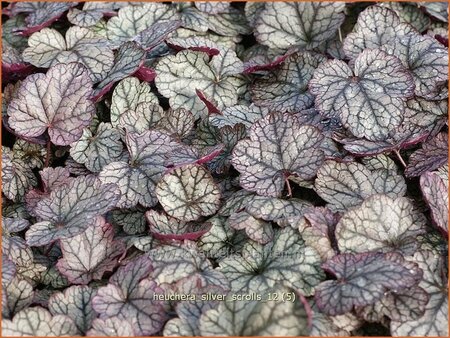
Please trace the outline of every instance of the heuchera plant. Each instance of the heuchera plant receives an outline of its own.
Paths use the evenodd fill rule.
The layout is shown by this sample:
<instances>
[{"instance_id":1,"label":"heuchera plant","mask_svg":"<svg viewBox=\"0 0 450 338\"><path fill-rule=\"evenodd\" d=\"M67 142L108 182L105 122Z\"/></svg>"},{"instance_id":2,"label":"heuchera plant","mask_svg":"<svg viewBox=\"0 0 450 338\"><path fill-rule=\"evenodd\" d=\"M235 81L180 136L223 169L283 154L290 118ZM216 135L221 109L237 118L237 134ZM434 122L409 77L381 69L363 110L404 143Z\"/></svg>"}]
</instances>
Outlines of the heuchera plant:
<instances>
[{"instance_id":1,"label":"heuchera plant","mask_svg":"<svg viewBox=\"0 0 450 338\"><path fill-rule=\"evenodd\" d=\"M448 336L448 86L448 11L446 2L345 3L341 2L16 2L3 4L2 71L2 336L33 336L261 336Z\"/></svg>"}]
</instances>

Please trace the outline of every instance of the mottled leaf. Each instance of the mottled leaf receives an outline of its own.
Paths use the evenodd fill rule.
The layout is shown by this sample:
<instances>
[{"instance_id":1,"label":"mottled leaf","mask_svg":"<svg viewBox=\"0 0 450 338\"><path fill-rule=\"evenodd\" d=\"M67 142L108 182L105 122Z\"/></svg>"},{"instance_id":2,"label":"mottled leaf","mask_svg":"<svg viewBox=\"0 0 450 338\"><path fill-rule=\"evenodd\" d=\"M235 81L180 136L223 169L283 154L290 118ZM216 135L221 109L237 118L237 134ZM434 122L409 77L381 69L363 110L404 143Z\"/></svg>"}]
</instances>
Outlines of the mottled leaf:
<instances>
[{"instance_id":1,"label":"mottled leaf","mask_svg":"<svg viewBox=\"0 0 450 338\"><path fill-rule=\"evenodd\" d=\"M332 161L328 161L319 169L315 183L315 189L319 196L331 204L331 208L336 211L343 211L351 207L359 205L367 198L376 194L385 194L393 198L403 196L406 192L406 185L403 177L384 169L380 169L371 171L363 165L356 162L343 163Z\"/></svg>"},{"instance_id":2,"label":"mottled leaf","mask_svg":"<svg viewBox=\"0 0 450 338\"><path fill-rule=\"evenodd\" d=\"M270 223L260 219L257 219L247 212L242 211L237 213L232 214L228 219L228 223L231 228L238 230L244 230L249 238L261 244L265 244L271 241L273 237L273 229Z\"/></svg>"},{"instance_id":3,"label":"mottled leaf","mask_svg":"<svg viewBox=\"0 0 450 338\"><path fill-rule=\"evenodd\" d=\"M52 316L47 310L41 307L31 307L23 310L16 314L12 320L3 319L2 328L2 335L7 336L69 336L78 335L79 333L73 320L67 316L61 315Z\"/></svg>"},{"instance_id":4,"label":"mottled leaf","mask_svg":"<svg viewBox=\"0 0 450 338\"><path fill-rule=\"evenodd\" d=\"M117 126L121 115L130 110L135 111L140 103L146 102L150 104L158 104L158 100L155 94L152 93L149 83L144 82L140 83L138 79L134 77L127 77L118 83L113 92L111 102L111 123L113 126Z\"/></svg>"},{"instance_id":5,"label":"mottled leaf","mask_svg":"<svg viewBox=\"0 0 450 338\"><path fill-rule=\"evenodd\" d=\"M415 94L420 97L426 97L432 93L437 91L439 87L446 83L448 79L448 50L434 39L428 36L423 36L419 34L410 34L403 37L395 39L391 44L382 46L382 50L391 55L395 56L401 60L403 65L409 70L413 77L415 86Z\"/></svg>"},{"instance_id":6,"label":"mottled leaf","mask_svg":"<svg viewBox=\"0 0 450 338\"><path fill-rule=\"evenodd\" d=\"M218 105L219 109L236 104L240 87L244 84L243 79L237 76L227 73L232 69L236 69L234 64L219 62L227 60L226 56L221 57L217 63L215 56L210 60L206 53L187 50L183 50L175 55L167 56L160 59L154 68L158 74L155 81L158 90L161 94L169 99L170 104L173 109L180 108L184 108L191 112L197 117L207 115L206 107L198 97L196 91L197 89L203 91L208 98L213 99ZM226 50L228 54L235 53L231 50Z\"/></svg>"},{"instance_id":7,"label":"mottled leaf","mask_svg":"<svg viewBox=\"0 0 450 338\"><path fill-rule=\"evenodd\" d=\"M92 301L94 310L100 314L100 319L105 320L109 318L115 318L128 321L133 326L133 332L137 335L151 335L156 333L162 328L163 324L167 318L164 312L160 301L155 300L152 295L162 293L162 289L159 288L155 282L147 278L153 268L148 257L144 255L137 258L118 269L116 273L109 279L108 285L100 288Z\"/></svg>"},{"instance_id":8,"label":"mottled leaf","mask_svg":"<svg viewBox=\"0 0 450 338\"><path fill-rule=\"evenodd\" d=\"M166 4L158 3L142 3L137 6L126 6L118 11L118 15L110 19L107 24L107 35L109 40L114 44L119 45L124 42L132 40L140 33L154 24L159 21L176 19L178 15L174 9Z\"/></svg>"},{"instance_id":9,"label":"mottled leaf","mask_svg":"<svg viewBox=\"0 0 450 338\"><path fill-rule=\"evenodd\" d=\"M13 153L9 148L2 146L2 193L9 199L15 201L23 200L27 191L32 187L37 185L37 180L31 169L23 160L14 157Z\"/></svg>"},{"instance_id":10,"label":"mottled leaf","mask_svg":"<svg viewBox=\"0 0 450 338\"><path fill-rule=\"evenodd\" d=\"M112 318L103 319L97 318L93 320L92 324L92 328L87 332L86 336L97 336L128 337L133 337L135 336L132 324L127 320L123 319L119 319L119 317L110 317Z\"/></svg>"},{"instance_id":11,"label":"mottled leaf","mask_svg":"<svg viewBox=\"0 0 450 338\"><path fill-rule=\"evenodd\" d=\"M364 137L370 140L385 140L390 132L401 124L405 107L405 102L408 97L412 96L414 88L413 80L410 74L396 57L390 56L379 50L365 50L355 59L353 72L345 62L338 60L331 60L321 64L316 70L312 79L309 84L311 92L316 95L316 108L326 115L339 116L343 125L351 131L356 137Z\"/></svg>"},{"instance_id":12,"label":"mottled leaf","mask_svg":"<svg viewBox=\"0 0 450 338\"><path fill-rule=\"evenodd\" d=\"M309 334L310 309L306 302L292 289L282 286L278 286L271 289L252 289L250 295L259 295L264 298L262 301L255 298L248 300L235 300L229 299L220 303L217 309L212 309L205 312L200 318L200 331L202 335L209 336L255 336L259 335L276 336L304 336ZM287 294L297 298L290 301L282 301L281 297ZM271 294L274 300L267 300L267 294Z\"/></svg>"},{"instance_id":13,"label":"mottled leaf","mask_svg":"<svg viewBox=\"0 0 450 338\"><path fill-rule=\"evenodd\" d=\"M390 325L393 336L448 336L448 285L444 259L429 251L422 251L415 254L412 260L417 263L424 273L423 279L418 285L426 290L430 297L429 301L425 307L425 313L420 318L404 321L392 321Z\"/></svg>"}]
</instances>

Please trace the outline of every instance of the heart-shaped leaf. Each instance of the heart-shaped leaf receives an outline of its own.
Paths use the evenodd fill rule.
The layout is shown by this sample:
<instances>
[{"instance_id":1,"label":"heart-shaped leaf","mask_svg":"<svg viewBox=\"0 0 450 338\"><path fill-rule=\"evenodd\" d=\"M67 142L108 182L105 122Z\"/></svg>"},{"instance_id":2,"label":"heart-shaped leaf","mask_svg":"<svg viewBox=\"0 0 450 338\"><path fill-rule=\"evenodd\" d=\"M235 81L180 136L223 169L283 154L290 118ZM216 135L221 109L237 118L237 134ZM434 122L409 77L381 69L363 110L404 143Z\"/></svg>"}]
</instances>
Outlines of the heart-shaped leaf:
<instances>
[{"instance_id":1,"label":"heart-shaped leaf","mask_svg":"<svg viewBox=\"0 0 450 338\"><path fill-rule=\"evenodd\" d=\"M97 128L95 134L88 128L84 129L81 138L77 141L71 144L70 154L74 160L86 166L86 168L93 172L99 172L108 164L120 160L123 150L123 146L120 140L120 132L107 123L101 122Z\"/></svg>"},{"instance_id":2,"label":"heart-shaped leaf","mask_svg":"<svg viewBox=\"0 0 450 338\"><path fill-rule=\"evenodd\" d=\"M68 29L64 37L57 30L50 28L45 28L40 31L33 34L28 40L29 47L24 50L22 55L25 61L30 63L37 67L46 68L51 67L59 63L63 63L78 62L84 64L90 73L90 76L93 82L101 81L110 70L114 61L114 55L106 40L96 37L94 33L89 29L74 26Z\"/></svg>"},{"instance_id":3,"label":"heart-shaped leaf","mask_svg":"<svg viewBox=\"0 0 450 338\"><path fill-rule=\"evenodd\" d=\"M92 307L92 299L96 292L95 290L88 286L80 286L76 285L68 288L63 292L54 293L49 300L49 310L53 316L60 315L64 315L70 318L72 318L79 332L86 333L91 326L92 322L96 316L96 314Z\"/></svg>"},{"instance_id":4,"label":"heart-shaped leaf","mask_svg":"<svg viewBox=\"0 0 450 338\"><path fill-rule=\"evenodd\" d=\"M141 256L118 269L110 279L108 285L100 288L92 301L94 310L100 314L100 319L105 320L109 318L114 318L127 321L132 325L133 331L137 335L150 335L154 334L160 330L167 318L162 306L161 302L154 299L154 294L162 294L163 290L157 286L155 282L147 278L152 270L151 262L147 256Z\"/></svg>"},{"instance_id":5,"label":"heart-shaped leaf","mask_svg":"<svg viewBox=\"0 0 450 338\"><path fill-rule=\"evenodd\" d=\"M313 295L314 289L324 277L323 273L320 268L320 258L316 251L310 247L306 247L298 232L291 228L287 227L276 232L272 241L265 245L251 241L244 245L241 254L235 254L221 260L219 264L219 270L223 272L230 281L232 290L236 292L246 292L250 290L262 290L266 288L275 286L276 283L281 282L287 283L305 295Z\"/></svg>"},{"instance_id":6,"label":"heart-shaped leaf","mask_svg":"<svg viewBox=\"0 0 450 338\"><path fill-rule=\"evenodd\" d=\"M265 8L261 12L256 22L255 31L255 36L259 42L272 48L287 49L292 46L297 46L304 49L312 49L318 46L333 36L344 21L344 14L345 4L341 3L325 2L320 3L308 2L296 2L288 3L275 2L265 4Z\"/></svg>"},{"instance_id":7,"label":"heart-shaped leaf","mask_svg":"<svg viewBox=\"0 0 450 338\"><path fill-rule=\"evenodd\" d=\"M236 104L238 98L239 88L244 84L243 79L233 74L229 74L230 69L234 69L236 65L220 62L227 60L225 56L219 58L217 63L214 56L211 61L206 53L198 52L187 50L183 50L175 55L163 57L156 65L155 69L158 75L155 80L158 91L164 96L168 98L172 108L184 108L194 113L196 117L205 116L207 112L205 106L198 97L196 91L197 89L203 91L207 97L217 102L219 109ZM232 54L233 51L227 49L227 53Z\"/></svg>"},{"instance_id":8,"label":"heart-shaped leaf","mask_svg":"<svg viewBox=\"0 0 450 338\"><path fill-rule=\"evenodd\" d=\"M68 64L59 64L49 69L47 74L33 74L25 79L18 91L16 98L12 100L8 108L9 124L19 135L27 137L36 137L42 135L47 129L52 143L59 145L68 145L81 137L83 128L89 125L95 110L93 103L89 100L92 90L92 82L85 67L77 62Z\"/></svg>"},{"instance_id":9,"label":"heart-shaped leaf","mask_svg":"<svg viewBox=\"0 0 450 338\"><path fill-rule=\"evenodd\" d=\"M320 63L326 60L322 55L306 52L301 53L295 53L290 55L285 59L280 67L266 76L254 82L251 88L251 93L253 101L256 105L267 107L270 111L291 112L296 112L311 107L314 101L314 97L308 90L308 84L312 77L315 70Z\"/></svg>"},{"instance_id":10,"label":"heart-shaped leaf","mask_svg":"<svg viewBox=\"0 0 450 338\"><path fill-rule=\"evenodd\" d=\"M118 257L126 250L123 243L114 240L114 231L110 224L106 223L102 217L98 217L83 233L67 239L62 239L60 243L61 251L63 256L57 263L58 270L66 276L72 284L87 284L93 279L100 280L106 271L112 271L116 266Z\"/></svg>"},{"instance_id":11,"label":"heart-shaped leaf","mask_svg":"<svg viewBox=\"0 0 450 338\"><path fill-rule=\"evenodd\" d=\"M118 207L125 208L135 207L138 203L144 206L151 207L157 203L157 199L155 193L155 188L163 173L166 169L164 165L167 157L178 145L169 135L155 130L149 130L141 134L131 133L126 134L126 142L130 157L128 162L121 161L111 163L104 167L99 175L99 179L105 183L113 183L117 185L121 193L121 197L117 205Z\"/></svg>"},{"instance_id":12,"label":"heart-shaped leaf","mask_svg":"<svg viewBox=\"0 0 450 338\"><path fill-rule=\"evenodd\" d=\"M406 198L402 197L396 198L392 198L386 195L375 195L366 199L359 207L351 209L343 215L336 227L336 237L339 247L342 252L355 252L380 251L384 252L394 250L402 251L408 253L414 252L417 247L416 236L425 232L425 217L415 209L413 204Z\"/></svg>"},{"instance_id":13,"label":"heart-shaped leaf","mask_svg":"<svg viewBox=\"0 0 450 338\"><path fill-rule=\"evenodd\" d=\"M330 208L336 211L343 211L351 207L359 205L367 198L376 194L385 194L393 198L403 196L406 192L406 185L403 177L387 170L381 169L370 171L363 165L355 162L345 163L341 163L333 161L328 161L319 169L315 183L315 189L319 196L331 204Z\"/></svg>"},{"instance_id":14,"label":"heart-shaped leaf","mask_svg":"<svg viewBox=\"0 0 450 338\"><path fill-rule=\"evenodd\" d=\"M92 221L98 216L102 215L114 207L118 201L120 196L115 185L111 184L102 184L99 179L93 176L81 176L73 180L66 186L62 186L52 191L49 197L44 199L38 203L35 212L41 221L32 225L26 234L26 238L29 245L35 246L39 246L47 244L59 239L69 238L79 234L89 227Z\"/></svg>"},{"instance_id":15,"label":"heart-shaped leaf","mask_svg":"<svg viewBox=\"0 0 450 338\"><path fill-rule=\"evenodd\" d=\"M255 123L249 130L249 139L241 140L233 150L232 165L241 173L240 182L245 189L256 192L261 195L277 197L281 195L288 176L295 175L303 179L309 179L315 176L318 167L322 164L324 157L323 152L319 148L323 138L318 129L310 126L301 126L293 116L288 114L272 113Z\"/></svg>"},{"instance_id":16,"label":"heart-shaped leaf","mask_svg":"<svg viewBox=\"0 0 450 338\"><path fill-rule=\"evenodd\" d=\"M207 216L213 214L218 210L220 203L220 191L210 174L201 165L188 165L176 168L163 176L156 188L156 195L167 214L183 221L193 221L198 219L203 216Z\"/></svg>"},{"instance_id":17,"label":"heart-shaped leaf","mask_svg":"<svg viewBox=\"0 0 450 338\"><path fill-rule=\"evenodd\" d=\"M399 291L405 288L417 285L422 277L422 271L417 264L406 261L403 256L397 253L362 253L360 254L344 254L338 255L323 264L323 268L330 273L337 277L337 280L332 280L323 282L317 287L315 297L316 303L320 310L329 315L338 315L351 311L354 306L363 306L373 303L382 297L387 290Z\"/></svg>"},{"instance_id":18,"label":"heart-shaped leaf","mask_svg":"<svg viewBox=\"0 0 450 338\"><path fill-rule=\"evenodd\" d=\"M389 45L384 45L381 49L387 53L400 59L405 67L409 70L413 77L415 86L415 94L420 97L427 97L448 81L448 49L444 47L436 40L426 35L423 35L417 34L409 34L403 37L397 38Z\"/></svg>"},{"instance_id":19,"label":"heart-shaped leaf","mask_svg":"<svg viewBox=\"0 0 450 338\"><path fill-rule=\"evenodd\" d=\"M348 34L344 41L343 48L346 56L353 59L366 49L375 49L387 45L389 45L398 37L404 36L414 32L414 29L409 24L403 23L396 13L387 7L375 6L370 6L360 14L352 32Z\"/></svg>"},{"instance_id":20,"label":"heart-shaped leaf","mask_svg":"<svg viewBox=\"0 0 450 338\"><path fill-rule=\"evenodd\" d=\"M110 19L107 24L107 35L109 40L114 44L119 45L124 42L132 40L140 33L154 24L159 21L176 19L178 15L173 8L165 4L159 3L143 3L136 6L126 6L118 11L118 15Z\"/></svg>"},{"instance_id":21,"label":"heart-shaped leaf","mask_svg":"<svg viewBox=\"0 0 450 338\"><path fill-rule=\"evenodd\" d=\"M309 84L310 90L316 96L316 108L324 114L332 116L339 116L344 126L350 130L356 137L364 137L370 140L384 140L402 121L405 108L405 100L413 95L414 87L412 76L396 57L390 56L379 50L365 50L355 59L353 72L345 62L338 60L331 60L321 64L316 70L312 79Z\"/></svg>"}]
</instances>

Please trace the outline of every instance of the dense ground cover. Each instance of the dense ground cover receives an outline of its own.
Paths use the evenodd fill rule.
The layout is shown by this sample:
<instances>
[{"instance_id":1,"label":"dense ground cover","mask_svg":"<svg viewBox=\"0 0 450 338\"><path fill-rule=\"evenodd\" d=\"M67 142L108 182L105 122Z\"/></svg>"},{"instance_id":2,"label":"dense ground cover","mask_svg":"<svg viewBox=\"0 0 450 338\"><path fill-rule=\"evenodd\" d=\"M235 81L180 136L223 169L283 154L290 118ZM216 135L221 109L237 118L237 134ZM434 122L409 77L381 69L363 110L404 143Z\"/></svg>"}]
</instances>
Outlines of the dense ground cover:
<instances>
[{"instance_id":1,"label":"dense ground cover","mask_svg":"<svg viewBox=\"0 0 450 338\"><path fill-rule=\"evenodd\" d=\"M100 336L179 335L334 335L448 336L447 256L448 240L448 15L446 3L232 3L68 3L22 2L3 5L2 104L2 306L3 335L95 335Z\"/></svg>"}]
</instances>

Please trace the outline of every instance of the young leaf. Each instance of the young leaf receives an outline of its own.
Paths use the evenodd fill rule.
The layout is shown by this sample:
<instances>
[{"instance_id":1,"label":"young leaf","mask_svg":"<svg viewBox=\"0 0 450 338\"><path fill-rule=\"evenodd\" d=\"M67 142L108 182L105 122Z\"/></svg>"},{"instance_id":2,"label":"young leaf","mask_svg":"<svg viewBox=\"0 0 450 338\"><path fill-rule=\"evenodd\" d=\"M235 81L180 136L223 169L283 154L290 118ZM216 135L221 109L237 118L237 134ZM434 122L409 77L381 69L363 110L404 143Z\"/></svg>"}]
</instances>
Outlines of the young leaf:
<instances>
[{"instance_id":1,"label":"young leaf","mask_svg":"<svg viewBox=\"0 0 450 338\"><path fill-rule=\"evenodd\" d=\"M76 285L68 288L63 292L54 293L49 300L48 308L53 316L60 315L65 315L70 318L72 318L79 332L84 334L91 326L92 322L97 315L92 307L92 299L96 292L90 286L80 286Z\"/></svg>"},{"instance_id":2,"label":"young leaf","mask_svg":"<svg viewBox=\"0 0 450 338\"><path fill-rule=\"evenodd\" d=\"M369 251L379 251L383 252L395 250L402 252L409 253L414 252L418 244L416 240L417 235L424 233L426 221L425 217L415 209L413 204L405 197L392 198L386 195L375 195L366 199L359 207L351 209L343 215L336 227L336 237L339 247L342 252L357 252L361 253Z\"/></svg>"},{"instance_id":3,"label":"young leaf","mask_svg":"<svg viewBox=\"0 0 450 338\"><path fill-rule=\"evenodd\" d=\"M276 232L272 241L265 245L251 241L245 244L242 250L242 254L235 254L227 257L219 262L219 269L230 280L232 290L236 292L246 292L250 290L261 290L266 288L275 286L277 282L284 282L298 290L303 294L308 296L314 294L314 289L324 277L323 273L320 268L320 257L314 249L306 246L297 231L291 228L287 227Z\"/></svg>"},{"instance_id":4,"label":"young leaf","mask_svg":"<svg viewBox=\"0 0 450 338\"><path fill-rule=\"evenodd\" d=\"M254 336L258 335L277 336L304 336L309 334L309 321L310 309L306 302L290 288L277 286L277 287L266 289L255 288L250 291L249 295L253 295L252 291L264 297L269 293L278 300L271 301L245 300L227 300L220 303L217 309L212 309L205 312L200 318L200 331L202 335L209 336ZM301 299L283 302L280 297L284 294L294 294Z\"/></svg>"},{"instance_id":5,"label":"young leaf","mask_svg":"<svg viewBox=\"0 0 450 338\"><path fill-rule=\"evenodd\" d=\"M202 166L196 165L188 165L176 168L163 176L156 188L156 195L167 214L183 221L193 221L198 219L203 216L207 216L213 214L218 210L220 203L220 191L212 177Z\"/></svg>"},{"instance_id":6,"label":"young leaf","mask_svg":"<svg viewBox=\"0 0 450 338\"><path fill-rule=\"evenodd\" d=\"M290 55L285 59L280 67L266 76L254 82L250 89L253 101L257 105L265 107L272 111L289 112L296 112L310 107L314 102L314 97L308 90L308 84L312 77L315 70L320 63L327 59L321 55L305 52L302 53L298 52Z\"/></svg>"},{"instance_id":7,"label":"young leaf","mask_svg":"<svg viewBox=\"0 0 450 338\"><path fill-rule=\"evenodd\" d=\"M155 94L152 93L149 83L143 82L142 83L135 77L127 77L118 83L113 92L111 102L111 124L116 127L121 116L121 115L129 110L136 111L139 104L145 102L151 104L158 104L158 100Z\"/></svg>"},{"instance_id":8,"label":"young leaf","mask_svg":"<svg viewBox=\"0 0 450 338\"><path fill-rule=\"evenodd\" d=\"M58 261L56 265L59 271L67 277L72 284L87 284L93 279L97 280L101 279L104 273L108 271L112 271L116 266L118 257L126 250L123 243L114 240L114 231L111 225L105 222L102 217L98 217L85 231L78 235L67 239L61 239L60 246L63 257Z\"/></svg>"},{"instance_id":9,"label":"young leaf","mask_svg":"<svg viewBox=\"0 0 450 338\"><path fill-rule=\"evenodd\" d=\"M239 142L234 149L232 157L232 165L241 173L240 182L243 188L256 192L261 195L277 197L281 195L288 176L295 175L303 179L309 179L315 176L318 167L322 164L324 157L323 152L319 148L323 138L318 129L310 126L301 126L293 116L288 114L273 113L268 115L254 124L249 131L249 138Z\"/></svg>"},{"instance_id":10,"label":"young leaf","mask_svg":"<svg viewBox=\"0 0 450 338\"><path fill-rule=\"evenodd\" d=\"M326 115L339 116L344 126L350 130L356 137L364 137L370 140L384 140L402 122L406 99L413 95L414 89L413 79L408 70L401 64L400 60L379 50L365 50L354 60L354 72L345 62L338 60L331 60L321 64L316 70L312 79L309 84L310 91L316 96L316 108Z\"/></svg>"},{"instance_id":11,"label":"young leaf","mask_svg":"<svg viewBox=\"0 0 450 338\"><path fill-rule=\"evenodd\" d=\"M67 64L59 64L49 69L46 75L42 74L33 74L26 78L17 92L17 97L13 99L8 108L9 124L19 135L27 137L36 137L42 135L47 129L52 143L56 145L68 145L81 137L83 128L89 125L96 108L89 99L92 91L92 82L85 67L77 62Z\"/></svg>"},{"instance_id":12,"label":"young leaf","mask_svg":"<svg viewBox=\"0 0 450 338\"><path fill-rule=\"evenodd\" d=\"M405 288L417 285L422 277L422 271L417 264L406 261L403 256L397 253L362 253L360 254L344 254L338 255L326 262L322 267L327 271L337 277L337 280L331 280L323 282L316 288L315 300L317 305L322 312L332 316L342 314L351 311L354 306L363 306L373 303L382 297L387 290L399 291Z\"/></svg>"},{"instance_id":13,"label":"young leaf","mask_svg":"<svg viewBox=\"0 0 450 338\"><path fill-rule=\"evenodd\" d=\"M28 40L29 47L24 50L22 55L25 61L30 63L37 67L46 68L51 67L59 63L64 63L79 62L86 66L93 82L101 81L111 69L114 59L114 55L112 50L108 45L106 40L96 37L94 33L88 29L74 26L68 29L64 37L57 30L50 28L45 28L40 31L33 34Z\"/></svg>"},{"instance_id":14,"label":"young leaf","mask_svg":"<svg viewBox=\"0 0 450 338\"><path fill-rule=\"evenodd\" d=\"M116 318L130 322L136 335L150 335L154 334L160 330L167 318L160 301L154 300L153 295L163 293L162 289L158 287L156 283L147 278L153 268L148 257L144 255L137 258L118 269L116 273L109 279L108 285L100 288L92 301L94 310L100 314L100 319Z\"/></svg>"},{"instance_id":15,"label":"young leaf","mask_svg":"<svg viewBox=\"0 0 450 338\"><path fill-rule=\"evenodd\" d=\"M52 191L49 197L39 202L36 207L35 212L41 221L32 225L26 234L26 238L29 245L36 246L41 246L62 238L70 238L83 232L91 223L96 217L102 215L114 207L118 201L120 196L114 184L102 184L99 179L93 176L81 176L70 181L69 185L60 187Z\"/></svg>"},{"instance_id":16,"label":"young leaf","mask_svg":"<svg viewBox=\"0 0 450 338\"><path fill-rule=\"evenodd\" d=\"M272 48L288 49L292 46L297 46L303 49L312 49L318 46L333 36L344 21L344 15L345 3L324 2L320 3L308 2L288 3L275 2L273 3L267 3L256 21L255 28L255 36L259 42Z\"/></svg>"},{"instance_id":17,"label":"young leaf","mask_svg":"<svg viewBox=\"0 0 450 338\"><path fill-rule=\"evenodd\" d=\"M425 172L420 178L420 185L424 198L431 210L431 215L434 222L444 234L448 234L448 207L449 203L448 186L448 177L443 177L437 173L433 172Z\"/></svg>"}]
</instances>

